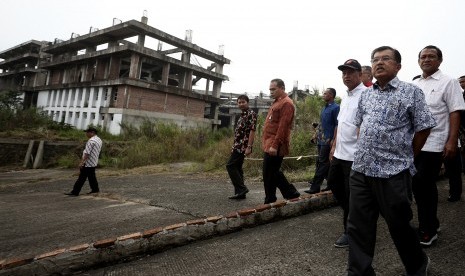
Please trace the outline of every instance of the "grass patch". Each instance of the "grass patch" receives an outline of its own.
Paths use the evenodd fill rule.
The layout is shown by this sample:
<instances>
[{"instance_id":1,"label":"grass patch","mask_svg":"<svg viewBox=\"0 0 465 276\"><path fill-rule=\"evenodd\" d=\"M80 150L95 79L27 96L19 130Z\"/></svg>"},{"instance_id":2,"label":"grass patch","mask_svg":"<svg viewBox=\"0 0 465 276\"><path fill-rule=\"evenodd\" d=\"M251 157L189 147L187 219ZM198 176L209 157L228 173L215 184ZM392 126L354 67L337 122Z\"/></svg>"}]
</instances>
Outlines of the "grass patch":
<instances>
[{"instance_id":1,"label":"grass patch","mask_svg":"<svg viewBox=\"0 0 465 276\"><path fill-rule=\"evenodd\" d=\"M122 135L113 135L107 132L99 126L93 126L99 130L98 135L104 142L104 146L100 156L99 166L110 170L127 172L133 170L155 166L158 171L176 170L188 172L199 172L224 173L226 163L229 157L233 140L233 130L229 128L224 128L214 131L209 128L193 128L185 129L173 124L169 124L146 119L139 127L122 124ZM17 109L0 108L0 137L4 138L29 140L78 141L83 145L87 139L82 131L63 123L55 122L43 112L34 108L25 110ZM296 103L296 121L292 132L291 149L290 156L301 156L316 155L316 147L309 142L315 131L310 124L314 122L319 122L319 113L323 104L320 96L309 97L304 101ZM298 181L308 181L312 176L316 158L292 159L285 159L282 168L291 182ZM79 148L62 155L54 163L57 167L70 168L76 168L83 148ZM248 178L261 179L262 171L262 160L246 160L244 164L244 172ZM264 118L260 116L253 151L249 158L260 159L264 156L261 147L261 131L263 126ZM177 167L172 164L184 164Z\"/></svg>"}]
</instances>

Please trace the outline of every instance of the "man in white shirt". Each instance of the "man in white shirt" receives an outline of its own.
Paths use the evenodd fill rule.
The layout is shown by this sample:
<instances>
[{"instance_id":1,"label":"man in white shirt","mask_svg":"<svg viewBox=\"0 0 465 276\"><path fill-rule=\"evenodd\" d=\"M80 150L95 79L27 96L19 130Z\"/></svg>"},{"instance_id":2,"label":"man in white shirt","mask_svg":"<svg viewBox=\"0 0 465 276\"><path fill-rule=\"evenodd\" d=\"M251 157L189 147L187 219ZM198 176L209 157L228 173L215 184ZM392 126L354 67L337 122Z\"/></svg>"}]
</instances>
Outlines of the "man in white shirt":
<instances>
[{"instance_id":1,"label":"man in white shirt","mask_svg":"<svg viewBox=\"0 0 465 276\"><path fill-rule=\"evenodd\" d=\"M429 45L422 49L419 54L418 59L419 66L422 70L422 75L412 82L421 88L425 96L425 100L438 125L432 129L430 134L420 153L415 158L414 163L418 171L413 178L412 187L417 205L419 225L419 233L420 243L424 246L430 246L438 237L439 221L437 217L438 192L436 184L436 179L439 173L443 160L453 159L458 152L458 133L460 122L461 111L465 109L465 105L458 80L442 73L439 67L443 60L442 52L438 47Z\"/></svg>"},{"instance_id":2,"label":"man in white shirt","mask_svg":"<svg viewBox=\"0 0 465 276\"><path fill-rule=\"evenodd\" d=\"M98 164L98 161L102 146L102 141L97 135L97 129L90 127L84 131L89 139L86 144L85 148L82 155L81 161L79 165L80 173L78 178L75 183L71 192L64 194L70 196L78 196L86 180L88 179L91 191L86 194L99 193L99 188L97 178L96 180L95 170Z\"/></svg>"},{"instance_id":3,"label":"man in white shirt","mask_svg":"<svg viewBox=\"0 0 465 276\"><path fill-rule=\"evenodd\" d=\"M335 135L331 146L330 157L331 161L327 180L328 186L332 191L337 200L344 211L343 218L344 233L335 242L334 246L340 248L348 247L347 225L347 221L349 210L349 178L356 148L357 138L357 128L353 123L356 113L360 96L366 87L362 82L362 68L358 61L353 59L349 59L337 68L342 71L342 79L347 88L347 96L342 100L339 113L337 119L338 124L335 131Z\"/></svg>"}]
</instances>

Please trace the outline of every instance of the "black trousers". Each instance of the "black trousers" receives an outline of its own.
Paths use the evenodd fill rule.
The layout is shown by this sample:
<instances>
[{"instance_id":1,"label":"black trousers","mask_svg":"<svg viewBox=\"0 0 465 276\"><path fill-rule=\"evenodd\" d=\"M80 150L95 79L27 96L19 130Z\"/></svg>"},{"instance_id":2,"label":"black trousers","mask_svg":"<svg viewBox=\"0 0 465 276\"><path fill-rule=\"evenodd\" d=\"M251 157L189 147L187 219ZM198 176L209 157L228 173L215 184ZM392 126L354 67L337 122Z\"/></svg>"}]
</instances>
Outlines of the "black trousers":
<instances>
[{"instance_id":1,"label":"black trousers","mask_svg":"<svg viewBox=\"0 0 465 276\"><path fill-rule=\"evenodd\" d=\"M311 187L310 187L312 191L320 191L321 185L324 179L328 177L328 173L330 165L329 158L330 150L330 146L328 145L318 145L318 159L316 163L316 170L313 178Z\"/></svg>"},{"instance_id":2,"label":"black trousers","mask_svg":"<svg viewBox=\"0 0 465 276\"><path fill-rule=\"evenodd\" d=\"M413 177L413 185L412 183L413 192L417 206L419 227L419 231L423 231L431 235L435 235L439 226L439 221L437 217L438 195L438 191L436 183L443 160L442 156L442 152L431 152L421 151L415 158L414 162L417 172Z\"/></svg>"},{"instance_id":3,"label":"black trousers","mask_svg":"<svg viewBox=\"0 0 465 276\"><path fill-rule=\"evenodd\" d=\"M234 187L234 194L238 194L243 192L248 189L247 188L244 184L243 162L245 158L244 154L233 151L231 154L226 166L229 175L231 180Z\"/></svg>"},{"instance_id":4,"label":"black trousers","mask_svg":"<svg viewBox=\"0 0 465 276\"><path fill-rule=\"evenodd\" d=\"M264 184L265 196L265 204L274 202L277 200L276 193L276 188L279 189L284 198L289 199L297 197L300 195L295 186L288 182L285 176L281 170L281 165L283 160L283 156L272 156L267 153L264 153L263 168L262 168Z\"/></svg>"},{"instance_id":5,"label":"black trousers","mask_svg":"<svg viewBox=\"0 0 465 276\"><path fill-rule=\"evenodd\" d=\"M413 217L411 206L412 196L410 171L406 170L398 174L389 178L383 178L369 177L358 172L352 171L350 178L350 199L349 216L347 226L349 238L349 248L348 275L376 275L372 266L376 241L377 221L380 213L383 216L387 224L391 237L399 254L401 260L408 274L415 274L426 260L426 255L420 245L418 236L415 230L411 225L411 221Z\"/></svg>"},{"instance_id":6,"label":"black trousers","mask_svg":"<svg viewBox=\"0 0 465 276\"><path fill-rule=\"evenodd\" d=\"M327 181L329 187L333 193L334 196L340 205L343 210L343 222L344 230L346 233L347 227L347 220L349 212L349 194L350 196L349 184L350 174L353 161L342 160L334 157L333 158L330 165Z\"/></svg>"},{"instance_id":7,"label":"black trousers","mask_svg":"<svg viewBox=\"0 0 465 276\"><path fill-rule=\"evenodd\" d=\"M449 179L449 196L452 197L456 198L460 198L462 193L462 176L461 178L462 170L461 150L462 149L458 148L457 153L453 158L444 160L445 169Z\"/></svg>"},{"instance_id":8,"label":"black trousers","mask_svg":"<svg viewBox=\"0 0 465 276\"><path fill-rule=\"evenodd\" d=\"M95 171L95 167L81 167L79 176L73 187L72 193L78 195L80 192L84 184L87 179L89 180L89 184L91 188L91 191L97 192L99 189L98 182L96 178Z\"/></svg>"}]
</instances>

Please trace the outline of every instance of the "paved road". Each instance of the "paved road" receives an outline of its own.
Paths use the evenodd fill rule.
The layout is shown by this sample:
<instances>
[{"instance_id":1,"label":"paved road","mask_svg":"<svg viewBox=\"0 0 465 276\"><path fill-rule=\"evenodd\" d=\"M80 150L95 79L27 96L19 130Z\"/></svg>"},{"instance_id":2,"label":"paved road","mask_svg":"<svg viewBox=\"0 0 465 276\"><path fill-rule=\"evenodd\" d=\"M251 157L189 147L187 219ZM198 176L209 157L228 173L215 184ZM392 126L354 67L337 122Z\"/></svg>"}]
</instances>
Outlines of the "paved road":
<instances>
[{"instance_id":1,"label":"paved road","mask_svg":"<svg viewBox=\"0 0 465 276\"><path fill-rule=\"evenodd\" d=\"M340 233L340 224L342 212L335 207L309 214L257 227L199 242L173 249L151 256L143 256L139 260L90 271L80 274L92 276L155 275L316 275L344 275L348 253L346 249L334 248L333 243ZM464 202L456 203L446 203L442 196L440 207L440 213L449 212L451 216L441 216L442 228L439 241L435 246L425 249L432 261L429 275L465 276L465 243ZM374 266L378 276L403 275L403 267L388 233L385 223L381 218L379 223L377 245Z\"/></svg>"},{"instance_id":2,"label":"paved road","mask_svg":"<svg viewBox=\"0 0 465 276\"><path fill-rule=\"evenodd\" d=\"M66 248L107 238L114 237L194 219L223 214L261 204L264 198L262 183L248 183L250 191L245 201L226 200L232 189L226 175L191 175L179 173L144 174L100 177L101 194L94 196L82 196L75 198L64 196L62 192L69 191L75 179L75 170L29 170L25 171L0 173L0 262L20 256L33 256L60 248ZM341 232L341 212L338 206L301 216L247 229L234 233L190 244L150 256L141 256L139 260L90 271L82 271L81 275L343 275L348 251L334 248L333 243ZM442 230L438 244L426 250L432 260L431 275L465 275L465 201L450 203L446 201L447 181L439 182L440 197L439 210ZM378 275L401 275L403 270L382 219L379 225L375 264ZM307 188L305 183L294 183L301 192Z\"/></svg>"}]
</instances>

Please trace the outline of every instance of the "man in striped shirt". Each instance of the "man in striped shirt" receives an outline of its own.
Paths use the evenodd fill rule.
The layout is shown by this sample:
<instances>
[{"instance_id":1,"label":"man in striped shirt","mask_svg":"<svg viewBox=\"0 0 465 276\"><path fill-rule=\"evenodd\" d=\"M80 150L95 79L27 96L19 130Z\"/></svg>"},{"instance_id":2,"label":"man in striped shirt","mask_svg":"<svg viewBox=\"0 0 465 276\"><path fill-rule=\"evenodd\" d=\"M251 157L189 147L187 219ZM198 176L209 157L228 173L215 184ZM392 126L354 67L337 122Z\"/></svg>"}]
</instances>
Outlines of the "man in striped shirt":
<instances>
[{"instance_id":1,"label":"man in striped shirt","mask_svg":"<svg viewBox=\"0 0 465 276\"><path fill-rule=\"evenodd\" d=\"M98 164L98 160L102 146L102 141L97 135L97 131L94 127L90 127L85 131L88 138L89 138L84 149L81 161L79 165L80 171L79 177L75 183L72 191L68 193L65 193L65 195L74 196L78 196L87 178L88 179L91 190L88 194L97 193L99 192L99 188L95 173L95 169Z\"/></svg>"}]
</instances>

